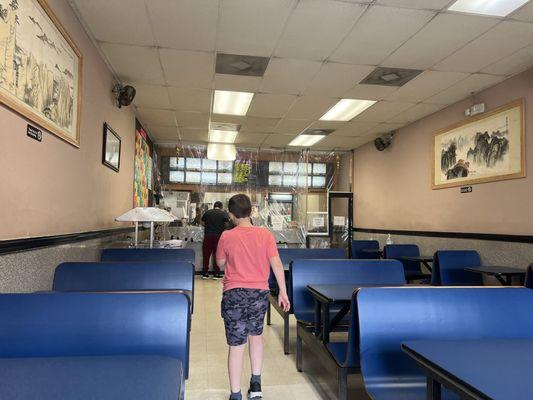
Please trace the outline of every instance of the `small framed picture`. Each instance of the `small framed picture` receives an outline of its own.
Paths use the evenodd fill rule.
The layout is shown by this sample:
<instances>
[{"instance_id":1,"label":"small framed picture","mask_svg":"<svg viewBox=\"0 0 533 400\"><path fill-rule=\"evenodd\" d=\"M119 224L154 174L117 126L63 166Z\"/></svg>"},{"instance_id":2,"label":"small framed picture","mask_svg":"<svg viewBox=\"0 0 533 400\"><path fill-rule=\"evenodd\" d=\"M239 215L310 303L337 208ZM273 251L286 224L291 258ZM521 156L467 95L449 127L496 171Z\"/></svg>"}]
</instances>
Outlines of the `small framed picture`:
<instances>
[{"instance_id":1,"label":"small framed picture","mask_svg":"<svg viewBox=\"0 0 533 400\"><path fill-rule=\"evenodd\" d=\"M119 171L120 165L121 139L119 135L106 123L104 123L103 138L103 142L102 163L117 172Z\"/></svg>"}]
</instances>

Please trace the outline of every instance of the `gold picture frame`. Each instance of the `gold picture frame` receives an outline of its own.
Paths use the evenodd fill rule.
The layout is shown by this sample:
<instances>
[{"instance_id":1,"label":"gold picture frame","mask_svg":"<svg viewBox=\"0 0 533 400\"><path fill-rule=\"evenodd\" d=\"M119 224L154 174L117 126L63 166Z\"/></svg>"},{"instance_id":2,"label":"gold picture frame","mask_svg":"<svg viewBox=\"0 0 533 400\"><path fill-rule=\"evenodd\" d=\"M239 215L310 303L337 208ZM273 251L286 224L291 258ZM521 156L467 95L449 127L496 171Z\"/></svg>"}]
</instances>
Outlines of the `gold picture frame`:
<instances>
[{"instance_id":1,"label":"gold picture frame","mask_svg":"<svg viewBox=\"0 0 533 400\"><path fill-rule=\"evenodd\" d=\"M83 57L80 51L59 20L45 0L11 0L11 2L0 5L0 54L4 55L0 59L0 102L46 130L73 145L79 147L80 135Z\"/></svg>"},{"instance_id":2,"label":"gold picture frame","mask_svg":"<svg viewBox=\"0 0 533 400\"><path fill-rule=\"evenodd\" d=\"M489 112L475 116L436 132L433 139L432 189L439 189L521 178L526 177L525 160L525 99L519 99Z\"/></svg>"}]
</instances>

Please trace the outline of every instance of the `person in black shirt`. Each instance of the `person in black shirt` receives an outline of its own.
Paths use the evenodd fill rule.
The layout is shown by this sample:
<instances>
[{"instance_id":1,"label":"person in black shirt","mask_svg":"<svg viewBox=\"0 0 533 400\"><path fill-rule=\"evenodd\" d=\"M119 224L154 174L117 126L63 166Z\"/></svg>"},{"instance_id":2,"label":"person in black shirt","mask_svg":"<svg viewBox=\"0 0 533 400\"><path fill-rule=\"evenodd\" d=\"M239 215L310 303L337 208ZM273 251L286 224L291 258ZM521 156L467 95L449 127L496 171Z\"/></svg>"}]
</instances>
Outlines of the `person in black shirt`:
<instances>
[{"instance_id":1,"label":"person in black shirt","mask_svg":"<svg viewBox=\"0 0 533 400\"><path fill-rule=\"evenodd\" d=\"M219 239L225 228L226 224L229 220L229 218L226 212L222 210L222 202L216 201L213 209L206 211L202 217L202 222L204 226L204 237L202 249L203 261L203 270L202 279L209 279L209 268L211 255L215 255ZM213 266L214 272L213 279L217 280L223 277L222 276L221 272L214 259L213 261Z\"/></svg>"}]
</instances>

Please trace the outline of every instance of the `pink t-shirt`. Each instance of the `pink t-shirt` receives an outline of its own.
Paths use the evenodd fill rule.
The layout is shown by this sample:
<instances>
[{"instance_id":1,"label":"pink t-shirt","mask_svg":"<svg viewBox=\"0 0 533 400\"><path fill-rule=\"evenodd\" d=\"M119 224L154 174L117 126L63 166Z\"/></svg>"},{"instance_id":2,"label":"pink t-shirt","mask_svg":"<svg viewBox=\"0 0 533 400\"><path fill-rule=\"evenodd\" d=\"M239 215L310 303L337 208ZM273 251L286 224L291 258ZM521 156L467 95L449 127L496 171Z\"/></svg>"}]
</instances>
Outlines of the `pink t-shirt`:
<instances>
[{"instance_id":1,"label":"pink t-shirt","mask_svg":"<svg viewBox=\"0 0 533 400\"><path fill-rule=\"evenodd\" d=\"M248 227L237 227L224 232L221 236L218 245L216 255L216 259L226 259L225 276L223 281L224 291L236 288L243 288L267 290L269 287L268 282L270 271L270 258L279 255L274 236L265 228L252 226Z\"/></svg>"}]
</instances>

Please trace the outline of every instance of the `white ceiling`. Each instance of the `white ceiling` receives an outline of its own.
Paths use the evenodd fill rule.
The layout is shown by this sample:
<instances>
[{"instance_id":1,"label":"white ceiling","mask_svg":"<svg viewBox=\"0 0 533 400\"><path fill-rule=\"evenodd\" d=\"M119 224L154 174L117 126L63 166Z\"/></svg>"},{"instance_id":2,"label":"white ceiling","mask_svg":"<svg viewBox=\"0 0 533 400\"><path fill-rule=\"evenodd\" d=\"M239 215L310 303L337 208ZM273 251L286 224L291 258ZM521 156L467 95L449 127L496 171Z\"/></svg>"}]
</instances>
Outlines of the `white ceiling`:
<instances>
[{"instance_id":1,"label":"white ceiling","mask_svg":"<svg viewBox=\"0 0 533 400\"><path fill-rule=\"evenodd\" d=\"M451 0L114 0L69 0L119 79L136 87L137 93L134 103L139 119L158 142L176 143L180 141L195 143L207 142L208 121L237 123L243 126L235 142L247 146L284 147L307 126L337 130L317 145L318 149L351 149L362 145L381 134L406 125L533 66L533 0L504 19L446 12ZM216 52L272 57L263 78L214 74ZM250 91L255 93L248 115L243 117L210 114L213 89ZM401 88L358 84L376 66L424 69L423 73ZM342 97L378 100L376 104L349 122L323 122L317 120Z\"/></svg>"}]
</instances>

